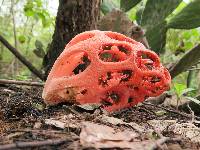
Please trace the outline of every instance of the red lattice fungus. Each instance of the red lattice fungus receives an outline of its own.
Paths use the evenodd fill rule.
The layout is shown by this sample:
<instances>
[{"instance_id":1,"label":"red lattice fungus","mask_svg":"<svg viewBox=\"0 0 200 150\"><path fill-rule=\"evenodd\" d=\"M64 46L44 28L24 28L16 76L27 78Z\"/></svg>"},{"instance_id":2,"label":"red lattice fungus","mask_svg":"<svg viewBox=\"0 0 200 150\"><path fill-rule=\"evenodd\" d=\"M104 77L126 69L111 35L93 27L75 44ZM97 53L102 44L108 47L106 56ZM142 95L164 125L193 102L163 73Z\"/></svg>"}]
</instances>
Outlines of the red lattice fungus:
<instances>
[{"instance_id":1,"label":"red lattice fungus","mask_svg":"<svg viewBox=\"0 0 200 150\"><path fill-rule=\"evenodd\" d=\"M168 71L161 65L159 58L154 52L146 49L141 43L134 41L134 40L116 32L102 31L94 30L96 31L90 31L79 34L68 43L65 49L56 61L49 75L44 88L43 97L46 103L51 105L63 102L69 101L81 104L90 103L100 103L106 110L111 111L119 110L128 107L132 106L140 102L144 101L146 97L157 96L169 88L171 78Z\"/></svg>"}]
</instances>

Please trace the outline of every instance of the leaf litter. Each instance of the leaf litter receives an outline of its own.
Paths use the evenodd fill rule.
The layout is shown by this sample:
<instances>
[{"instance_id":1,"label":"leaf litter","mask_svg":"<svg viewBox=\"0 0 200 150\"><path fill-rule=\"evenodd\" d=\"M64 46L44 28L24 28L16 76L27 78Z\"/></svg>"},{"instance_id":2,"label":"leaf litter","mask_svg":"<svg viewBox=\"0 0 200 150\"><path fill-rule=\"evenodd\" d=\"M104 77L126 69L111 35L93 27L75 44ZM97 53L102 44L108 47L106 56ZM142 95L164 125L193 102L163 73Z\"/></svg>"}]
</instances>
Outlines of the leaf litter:
<instances>
[{"instance_id":1,"label":"leaf litter","mask_svg":"<svg viewBox=\"0 0 200 150\"><path fill-rule=\"evenodd\" d=\"M72 106L66 103L55 106L47 106L42 102L41 93L42 89L37 88L33 88L9 86L0 86L0 149L18 149L22 148L33 149L37 148L38 149L86 149L130 149L134 150L157 149L192 149L196 150L200 148L200 140L199 136L200 130L199 125L199 121L192 122L191 119L176 113L170 112L154 106L144 104L113 113L107 113L95 105L79 107L80 106Z\"/></svg>"}]
</instances>

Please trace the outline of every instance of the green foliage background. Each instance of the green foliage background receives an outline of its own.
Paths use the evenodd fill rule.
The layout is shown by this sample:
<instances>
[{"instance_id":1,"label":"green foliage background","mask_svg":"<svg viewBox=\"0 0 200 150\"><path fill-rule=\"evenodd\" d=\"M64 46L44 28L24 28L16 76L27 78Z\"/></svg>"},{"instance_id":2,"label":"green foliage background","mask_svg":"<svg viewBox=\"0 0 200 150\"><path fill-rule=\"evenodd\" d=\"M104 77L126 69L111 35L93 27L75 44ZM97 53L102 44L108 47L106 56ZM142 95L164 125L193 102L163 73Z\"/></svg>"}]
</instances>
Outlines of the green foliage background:
<instances>
[{"instance_id":1,"label":"green foliage background","mask_svg":"<svg viewBox=\"0 0 200 150\"><path fill-rule=\"evenodd\" d=\"M15 43L15 40L13 28L14 24L13 23L13 16L15 21L16 30L17 48L21 53L39 69L42 67L42 58L37 56L34 52L36 51L40 51L40 53L44 53L48 45L51 41L51 38L54 31L55 15L51 14L51 13L48 9L48 0L10 0L6 1L0 1L0 34L6 38L14 47ZM27 68L21 64L19 64L19 68L13 72L13 68L12 63L15 58L0 42L0 77L3 78L29 79L31 76L31 74ZM12 3L14 6L14 16L12 15L11 11L11 7ZM36 46L38 42L37 41L41 43L40 47Z\"/></svg>"}]
</instances>

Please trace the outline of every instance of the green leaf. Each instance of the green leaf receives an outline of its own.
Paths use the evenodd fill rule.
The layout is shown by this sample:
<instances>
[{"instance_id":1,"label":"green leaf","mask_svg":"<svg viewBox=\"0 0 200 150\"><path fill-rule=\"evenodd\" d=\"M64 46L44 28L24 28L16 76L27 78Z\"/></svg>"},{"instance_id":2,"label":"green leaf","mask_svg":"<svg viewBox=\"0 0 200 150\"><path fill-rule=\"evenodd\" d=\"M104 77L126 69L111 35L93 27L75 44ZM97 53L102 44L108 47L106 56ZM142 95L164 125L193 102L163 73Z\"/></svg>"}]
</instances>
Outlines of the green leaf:
<instances>
[{"instance_id":1,"label":"green leaf","mask_svg":"<svg viewBox=\"0 0 200 150\"><path fill-rule=\"evenodd\" d=\"M44 18L46 19L42 19L42 24L44 28L46 28L50 26L51 22L51 20Z\"/></svg>"},{"instance_id":2,"label":"green leaf","mask_svg":"<svg viewBox=\"0 0 200 150\"><path fill-rule=\"evenodd\" d=\"M25 10L25 15L28 17L34 16L35 14L35 12L33 10L29 9L27 10Z\"/></svg>"},{"instance_id":3,"label":"green leaf","mask_svg":"<svg viewBox=\"0 0 200 150\"><path fill-rule=\"evenodd\" d=\"M129 10L126 14L127 14L129 19L132 21L134 21L136 18L136 12L137 10L133 8Z\"/></svg>"},{"instance_id":4,"label":"green leaf","mask_svg":"<svg viewBox=\"0 0 200 150\"><path fill-rule=\"evenodd\" d=\"M40 12L37 12L37 17L38 15L39 19L44 20L45 18L45 17L44 13Z\"/></svg>"},{"instance_id":5,"label":"green leaf","mask_svg":"<svg viewBox=\"0 0 200 150\"><path fill-rule=\"evenodd\" d=\"M186 89L186 85L185 84L175 83L174 86L175 91L179 98L182 96L183 95L181 95L184 90Z\"/></svg>"},{"instance_id":6,"label":"green leaf","mask_svg":"<svg viewBox=\"0 0 200 150\"><path fill-rule=\"evenodd\" d=\"M25 5L24 8L24 14L29 17L34 15L35 13L33 10L34 5L32 1L28 1Z\"/></svg>"},{"instance_id":7,"label":"green leaf","mask_svg":"<svg viewBox=\"0 0 200 150\"><path fill-rule=\"evenodd\" d=\"M143 12L142 19L142 26L147 28L151 28L156 24L158 24L164 21L167 16L171 14L176 7L180 4L182 0L148 0L146 4L145 8Z\"/></svg>"},{"instance_id":8,"label":"green leaf","mask_svg":"<svg viewBox=\"0 0 200 150\"><path fill-rule=\"evenodd\" d=\"M110 12L114 9L119 8L116 4L117 3L112 2L114 1L108 0L103 0L102 4L101 5L101 12L102 10L103 14L106 14Z\"/></svg>"},{"instance_id":9,"label":"green leaf","mask_svg":"<svg viewBox=\"0 0 200 150\"><path fill-rule=\"evenodd\" d=\"M43 47L43 45L41 41L37 40L35 42L35 47L38 49L42 49Z\"/></svg>"},{"instance_id":10,"label":"green leaf","mask_svg":"<svg viewBox=\"0 0 200 150\"><path fill-rule=\"evenodd\" d=\"M191 29L196 28L200 26L200 0L195 0L191 2L185 7L176 15L171 18L168 23L168 27L170 28L181 29Z\"/></svg>"},{"instance_id":11,"label":"green leaf","mask_svg":"<svg viewBox=\"0 0 200 150\"><path fill-rule=\"evenodd\" d=\"M163 52L164 51L163 47L164 48L166 41L166 34L167 30L166 26L166 22L163 22L159 24L154 26L154 27L146 31L146 34L145 34L149 45L151 50L155 51L158 54Z\"/></svg>"},{"instance_id":12,"label":"green leaf","mask_svg":"<svg viewBox=\"0 0 200 150\"><path fill-rule=\"evenodd\" d=\"M42 1L40 0L34 0L34 1L37 5L37 7L42 7Z\"/></svg>"},{"instance_id":13,"label":"green leaf","mask_svg":"<svg viewBox=\"0 0 200 150\"><path fill-rule=\"evenodd\" d=\"M24 42L25 44L26 39L27 38L23 35L21 35L18 37L18 41L23 44Z\"/></svg>"},{"instance_id":14,"label":"green leaf","mask_svg":"<svg viewBox=\"0 0 200 150\"><path fill-rule=\"evenodd\" d=\"M123 11L127 12L128 11L140 2L142 0L121 0L120 3L120 7Z\"/></svg>"},{"instance_id":15,"label":"green leaf","mask_svg":"<svg viewBox=\"0 0 200 150\"><path fill-rule=\"evenodd\" d=\"M187 88L183 90L180 94L182 97L183 95L196 90L197 89L191 88Z\"/></svg>"},{"instance_id":16,"label":"green leaf","mask_svg":"<svg viewBox=\"0 0 200 150\"><path fill-rule=\"evenodd\" d=\"M38 40L35 41L35 45L36 49L33 50L33 53L40 58L43 58L45 55L45 51L44 51L42 42Z\"/></svg>"},{"instance_id":17,"label":"green leaf","mask_svg":"<svg viewBox=\"0 0 200 150\"><path fill-rule=\"evenodd\" d=\"M177 61L173 67L171 67L169 71L170 71L170 74L172 78L173 78L179 74L185 71L190 68L197 63L198 63L198 62L200 59L200 44L198 44L198 45L186 53L181 59Z\"/></svg>"},{"instance_id":18,"label":"green leaf","mask_svg":"<svg viewBox=\"0 0 200 150\"><path fill-rule=\"evenodd\" d=\"M139 26L140 25L141 25L142 18L142 14L144 10L144 8L142 6L141 8L137 10L136 15L136 20Z\"/></svg>"},{"instance_id":19,"label":"green leaf","mask_svg":"<svg viewBox=\"0 0 200 150\"><path fill-rule=\"evenodd\" d=\"M190 97L185 97L188 99L199 105L200 105L200 101L197 99Z\"/></svg>"},{"instance_id":20,"label":"green leaf","mask_svg":"<svg viewBox=\"0 0 200 150\"><path fill-rule=\"evenodd\" d=\"M148 0L145 7L141 17L141 12L138 12L137 18L136 18L139 23L141 19L141 25L145 30L146 28L146 36L149 43L150 48L158 54L164 52L164 48L166 41L166 34L167 30L165 18L172 13L175 8L181 3L181 0Z\"/></svg>"},{"instance_id":21,"label":"green leaf","mask_svg":"<svg viewBox=\"0 0 200 150\"><path fill-rule=\"evenodd\" d=\"M45 54L44 50L42 49L37 49L37 48L33 50L33 52L36 56L40 58L44 58Z\"/></svg>"}]
</instances>

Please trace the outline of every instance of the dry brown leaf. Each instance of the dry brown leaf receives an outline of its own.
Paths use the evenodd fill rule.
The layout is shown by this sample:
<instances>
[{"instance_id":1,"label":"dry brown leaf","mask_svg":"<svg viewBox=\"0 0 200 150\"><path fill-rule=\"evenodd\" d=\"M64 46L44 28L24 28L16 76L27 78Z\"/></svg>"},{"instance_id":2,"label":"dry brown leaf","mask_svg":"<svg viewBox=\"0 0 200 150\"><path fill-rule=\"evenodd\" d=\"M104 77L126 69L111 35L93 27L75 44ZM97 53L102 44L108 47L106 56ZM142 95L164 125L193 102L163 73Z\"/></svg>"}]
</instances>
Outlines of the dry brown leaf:
<instances>
[{"instance_id":1,"label":"dry brown leaf","mask_svg":"<svg viewBox=\"0 0 200 150\"><path fill-rule=\"evenodd\" d=\"M64 129L65 128L74 128L72 129L80 128L81 124L80 126L80 121L76 120L71 114L68 115L58 116L58 118L55 118L45 119L45 124L57 127L58 128Z\"/></svg>"},{"instance_id":2,"label":"dry brown leaf","mask_svg":"<svg viewBox=\"0 0 200 150\"><path fill-rule=\"evenodd\" d=\"M147 122L150 124L150 125L155 126L153 127L161 132L165 130L171 131L172 132L177 135L181 136L181 137L186 139L188 138L193 142L200 143L200 128L196 127L194 124L190 123L179 123L175 120L151 120Z\"/></svg>"},{"instance_id":3,"label":"dry brown leaf","mask_svg":"<svg viewBox=\"0 0 200 150\"><path fill-rule=\"evenodd\" d=\"M101 119L104 123L110 123L114 125L125 125L129 126L137 131L137 132L142 133L146 132L145 128L133 122L129 123L127 123L122 120L117 118L111 117L104 115L103 116L102 114Z\"/></svg>"},{"instance_id":4,"label":"dry brown leaf","mask_svg":"<svg viewBox=\"0 0 200 150\"><path fill-rule=\"evenodd\" d=\"M137 150L144 149L142 150L148 149L151 145L155 144L155 141L151 140L140 141L138 138L139 135L135 132L131 131L116 131L115 129L105 125L100 125L88 122L84 122L83 125L80 136L80 141L83 146L88 147L93 146L91 147L100 148L117 148Z\"/></svg>"},{"instance_id":5,"label":"dry brown leaf","mask_svg":"<svg viewBox=\"0 0 200 150\"><path fill-rule=\"evenodd\" d=\"M65 123L62 122L58 120L50 119L45 119L45 124L57 127L58 128L64 129L65 127Z\"/></svg>"}]
</instances>

